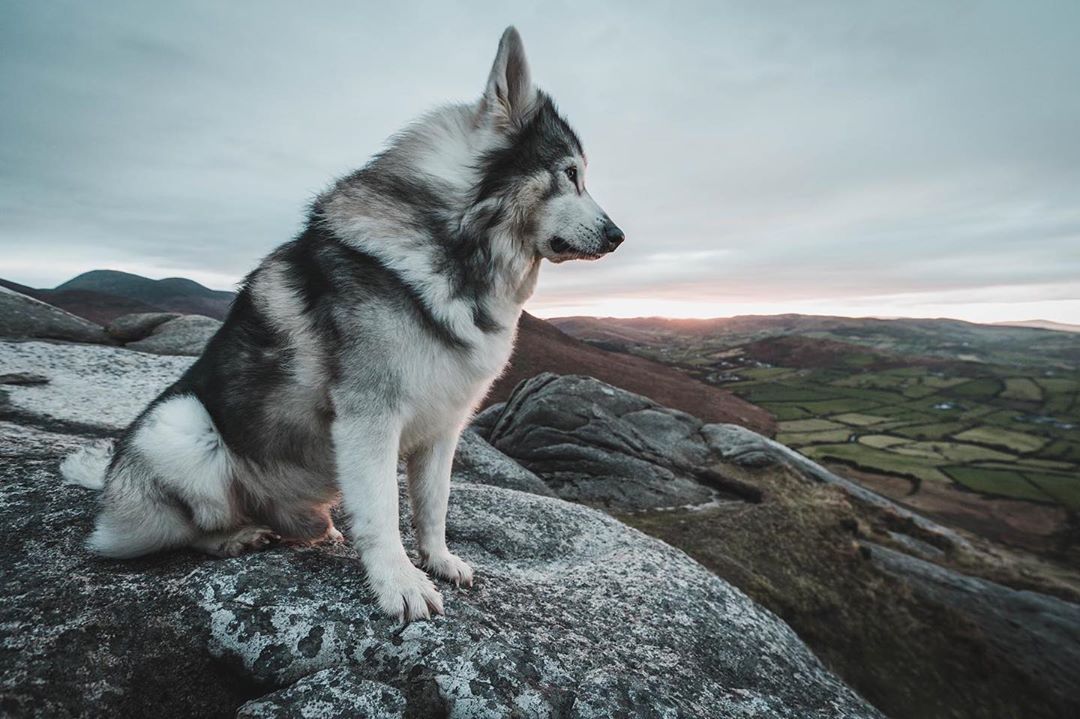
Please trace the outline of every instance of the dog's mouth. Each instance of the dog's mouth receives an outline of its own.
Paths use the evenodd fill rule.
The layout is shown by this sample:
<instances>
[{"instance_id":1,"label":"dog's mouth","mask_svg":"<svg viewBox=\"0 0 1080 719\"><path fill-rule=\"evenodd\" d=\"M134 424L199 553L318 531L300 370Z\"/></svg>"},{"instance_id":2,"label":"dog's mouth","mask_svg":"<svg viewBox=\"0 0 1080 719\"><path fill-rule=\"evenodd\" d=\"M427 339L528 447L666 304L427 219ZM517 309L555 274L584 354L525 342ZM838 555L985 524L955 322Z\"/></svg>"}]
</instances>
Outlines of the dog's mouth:
<instances>
[{"instance_id":1,"label":"dog's mouth","mask_svg":"<svg viewBox=\"0 0 1080 719\"><path fill-rule=\"evenodd\" d=\"M555 236L550 240L550 247L552 251L557 254L562 254L570 252L571 248L568 242L561 237Z\"/></svg>"},{"instance_id":2,"label":"dog's mouth","mask_svg":"<svg viewBox=\"0 0 1080 719\"><path fill-rule=\"evenodd\" d=\"M548 243L550 249L554 256L552 260L556 262L560 262L577 259L592 260L598 259L603 256L606 252L585 252L574 247L562 237L554 236Z\"/></svg>"}]
</instances>

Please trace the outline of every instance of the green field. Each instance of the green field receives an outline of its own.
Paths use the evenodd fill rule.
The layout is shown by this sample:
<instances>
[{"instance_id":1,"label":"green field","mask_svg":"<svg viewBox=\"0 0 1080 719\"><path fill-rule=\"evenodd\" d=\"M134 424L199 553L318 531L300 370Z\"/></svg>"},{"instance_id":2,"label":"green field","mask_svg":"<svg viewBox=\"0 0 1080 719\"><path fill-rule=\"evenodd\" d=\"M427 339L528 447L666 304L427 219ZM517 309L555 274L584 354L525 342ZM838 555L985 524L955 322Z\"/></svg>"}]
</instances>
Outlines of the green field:
<instances>
[{"instance_id":1,"label":"green field","mask_svg":"<svg viewBox=\"0 0 1080 719\"><path fill-rule=\"evenodd\" d=\"M923 482L938 482L971 492L1058 505L1080 512L1080 334L939 320L851 318L783 315L690 321L656 319L575 321L566 327L578 337L602 336L606 346L669 364L705 382L721 386L770 411L778 422L777 439L813 458L877 474L907 477L917 493ZM613 332L626 333L613 341Z\"/></svg>"},{"instance_id":2,"label":"green field","mask_svg":"<svg viewBox=\"0 0 1080 719\"><path fill-rule=\"evenodd\" d=\"M750 367L736 373L739 379L722 383L741 396L772 411L779 421L778 439L818 461L829 461L876 473L906 477L914 481L950 482L976 493L1062 505L1080 511L1080 421L1077 417L1080 382L1075 372L1064 376L1018 376L1015 369L986 365L956 366L952 377L942 369L916 366L878 370L807 369Z\"/></svg>"}]
</instances>

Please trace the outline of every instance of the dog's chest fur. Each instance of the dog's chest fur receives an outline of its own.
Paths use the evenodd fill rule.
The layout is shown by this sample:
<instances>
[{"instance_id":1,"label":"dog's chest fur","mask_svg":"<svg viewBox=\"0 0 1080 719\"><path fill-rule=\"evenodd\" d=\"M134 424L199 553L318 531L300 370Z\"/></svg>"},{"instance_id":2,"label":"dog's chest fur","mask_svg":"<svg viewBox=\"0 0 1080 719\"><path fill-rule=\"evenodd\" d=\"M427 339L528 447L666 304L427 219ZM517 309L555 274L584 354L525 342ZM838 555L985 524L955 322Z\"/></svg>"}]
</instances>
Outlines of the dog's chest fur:
<instances>
[{"instance_id":1,"label":"dog's chest fur","mask_svg":"<svg viewBox=\"0 0 1080 719\"><path fill-rule=\"evenodd\" d=\"M473 339L468 349L450 348L430 339L424 340L415 348L412 360L403 365L401 378L405 400L402 405L402 451L406 452L413 447L447 432L457 430L481 401L508 361L512 352L517 320L516 312L509 325L496 332L485 333Z\"/></svg>"}]
</instances>

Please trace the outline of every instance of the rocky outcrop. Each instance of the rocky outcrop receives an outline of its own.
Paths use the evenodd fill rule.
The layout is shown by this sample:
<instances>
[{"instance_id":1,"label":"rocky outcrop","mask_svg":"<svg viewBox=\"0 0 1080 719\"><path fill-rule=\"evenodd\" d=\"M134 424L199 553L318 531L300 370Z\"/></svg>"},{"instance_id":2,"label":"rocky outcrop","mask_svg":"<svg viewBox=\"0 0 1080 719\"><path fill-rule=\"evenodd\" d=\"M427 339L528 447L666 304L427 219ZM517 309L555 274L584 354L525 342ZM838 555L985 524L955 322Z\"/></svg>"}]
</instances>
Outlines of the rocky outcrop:
<instances>
[{"instance_id":1,"label":"rocky outcrop","mask_svg":"<svg viewBox=\"0 0 1080 719\"><path fill-rule=\"evenodd\" d=\"M121 342L132 342L144 339L150 335L156 328L167 322L182 317L180 313L164 312L129 313L116 318L107 324L105 328L109 336Z\"/></svg>"},{"instance_id":2,"label":"rocky outcrop","mask_svg":"<svg viewBox=\"0 0 1080 719\"><path fill-rule=\"evenodd\" d=\"M595 510L497 484L543 491L536 478L472 435L465 440L450 499L449 543L477 569L478 581L469 591L444 586L447 616L402 627L377 613L354 550L344 545L278 549L232 559L210 560L184 551L120 564L93 559L82 549L97 498L92 492L60 486L55 464L63 454L130 419L161 385L181 372L184 358L157 358L117 349L31 344L38 357L51 352L51 361L39 370L59 378L45 385L14 388L0 428L0 574L7 598L0 605L0 688L5 716L96 714L118 716L334 716L605 717L614 716L875 717L880 715L829 673L784 623L682 553ZM120 381L107 361L87 362L87 348L119 359L121 352L135 358ZM99 389L74 392L86 401L61 405L49 391L78 381ZM26 363L28 349L0 342L0 356ZM406 512L401 527L412 551Z\"/></svg>"},{"instance_id":3,"label":"rocky outcrop","mask_svg":"<svg viewBox=\"0 0 1080 719\"><path fill-rule=\"evenodd\" d=\"M95 343L110 342L101 327L49 304L0 286L0 337L9 338L28 338L62 340Z\"/></svg>"},{"instance_id":4,"label":"rocky outcrop","mask_svg":"<svg viewBox=\"0 0 1080 719\"><path fill-rule=\"evenodd\" d=\"M157 325L146 338L124 345L129 349L156 354L197 356L201 354L207 343L222 325L222 321L199 315L183 315Z\"/></svg>"},{"instance_id":5,"label":"rocky outcrop","mask_svg":"<svg viewBox=\"0 0 1080 719\"><path fill-rule=\"evenodd\" d=\"M55 306L0 286L0 337L19 339L44 339L103 344L125 343L131 349L149 353L167 355L198 356L221 325L222 321L199 315L184 315L168 312L149 312L124 315L113 320L104 328Z\"/></svg>"},{"instance_id":6,"label":"rocky outcrop","mask_svg":"<svg viewBox=\"0 0 1080 719\"><path fill-rule=\"evenodd\" d=\"M735 424L711 424L588 377L544 374L519 384L506 402L483 411L473 426L497 448L536 474L560 497L608 509L629 522L680 547L784 617L853 684L893 717L1010 715L1022 708L1025 716L1051 717L1080 711L1080 678L1072 669L1080 658L1080 605L969 575L973 571L998 572L1004 561L999 550L925 518L825 468L781 444ZM1023 571L1009 575L1022 586L1032 586ZM1052 581L1043 581L1049 591L1060 588ZM858 656L879 657L869 664Z\"/></svg>"},{"instance_id":7,"label":"rocky outcrop","mask_svg":"<svg viewBox=\"0 0 1080 719\"><path fill-rule=\"evenodd\" d=\"M1017 590L992 582L950 571L932 562L881 546L873 546L871 552L880 566L911 584L917 591L940 603L959 610L976 624L999 652L1013 656L1030 675L1044 678L1046 686L1060 706L1075 706L1080 699L1080 681L1076 669L1080 664L1080 606L1035 592Z\"/></svg>"}]
</instances>

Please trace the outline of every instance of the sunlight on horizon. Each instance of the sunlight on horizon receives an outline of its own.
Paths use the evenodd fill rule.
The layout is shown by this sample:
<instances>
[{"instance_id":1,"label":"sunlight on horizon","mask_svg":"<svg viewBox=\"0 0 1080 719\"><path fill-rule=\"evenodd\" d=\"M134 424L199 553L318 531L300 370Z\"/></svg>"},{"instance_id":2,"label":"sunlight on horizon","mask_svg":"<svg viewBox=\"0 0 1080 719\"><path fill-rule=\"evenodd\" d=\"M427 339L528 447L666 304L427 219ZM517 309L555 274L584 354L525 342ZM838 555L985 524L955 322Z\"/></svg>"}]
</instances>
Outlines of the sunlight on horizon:
<instances>
[{"instance_id":1,"label":"sunlight on horizon","mask_svg":"<svg viewBox=\"0 0 1080 719\"><path fill-rule=\"evenodd\" d=\"M805 301L774 303L722 302L707 302L664 299L616 298L591 301L567 302L536 302L526 306L527 311L541 318L583 316L627 318L640 317L663 317L675 319L705 319L749 315L769 315L792 314L856 317L895 318L949 318L981 323L1039 320L1080 325L1080 300L980 303L967 304L935 303L896 304L850 301Z\"/></svg>"}]
</instances>

